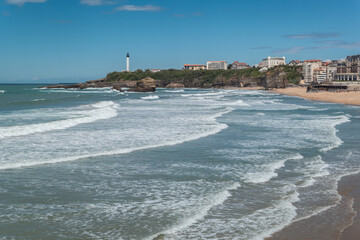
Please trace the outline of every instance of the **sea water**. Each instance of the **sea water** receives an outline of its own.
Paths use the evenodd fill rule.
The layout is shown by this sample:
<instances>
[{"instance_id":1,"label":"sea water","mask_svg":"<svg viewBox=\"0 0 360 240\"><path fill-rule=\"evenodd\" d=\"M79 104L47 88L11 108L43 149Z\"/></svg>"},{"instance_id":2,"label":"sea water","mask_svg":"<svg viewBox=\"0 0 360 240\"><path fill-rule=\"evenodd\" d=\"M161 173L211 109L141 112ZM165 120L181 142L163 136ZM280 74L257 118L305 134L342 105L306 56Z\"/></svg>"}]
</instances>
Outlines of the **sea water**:
<instances>
[{"instance_id":1,"label":"sea water","mask_svg":"<svg viewBox=\"0 0 360 240\"><path fill-rule=\"evenodd\" d=\"M305 219L336 207L341 198L336 189L340 176L360 171L359 151L360 139L360 107L316 102L270 93L265 91L197 89L160 89L153 93L122 93L108 88L79 90L75 89L43 89L33 85L0 85L0 239L263 239L293 222Z\"/></svg>"}]
</instances>

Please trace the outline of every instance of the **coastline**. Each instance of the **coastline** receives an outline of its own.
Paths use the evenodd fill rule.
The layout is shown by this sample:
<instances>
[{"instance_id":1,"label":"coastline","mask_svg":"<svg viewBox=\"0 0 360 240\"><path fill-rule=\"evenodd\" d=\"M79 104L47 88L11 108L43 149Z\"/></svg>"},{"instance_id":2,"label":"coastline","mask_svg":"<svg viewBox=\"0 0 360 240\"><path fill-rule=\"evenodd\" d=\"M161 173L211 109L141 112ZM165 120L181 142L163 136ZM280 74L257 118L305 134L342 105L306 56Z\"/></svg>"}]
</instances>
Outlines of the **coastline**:
<instances>
[{"instance_id":1,"label":"coastline","mask_svg":"<svg viewBox=\"0 0 360 240\"><path fill-rule=\"evenodd\" d=\"M338 191L342 198L351 200L353 203L352 208L355 214L350 225L341 231L340 236L337 240L352 240L357 239L360 234L360 178L360 173L349 175L343 177L338 183Z\"/></svg>"},{"instance_id":2,"label":"coastline","mask_svg":"<svg viewBox=\"0 0 360 240\"><path fill-rule=\"evenodd\" d=\"M284 95L293 96L304 98L309 100L326 102L343 104L360 106L360 92L329 92L307 93L306 90L308 90L304 87L294 87L290 88L278 89L271 90L271 92L280 94Z\"/></svg>"}]
</instances>

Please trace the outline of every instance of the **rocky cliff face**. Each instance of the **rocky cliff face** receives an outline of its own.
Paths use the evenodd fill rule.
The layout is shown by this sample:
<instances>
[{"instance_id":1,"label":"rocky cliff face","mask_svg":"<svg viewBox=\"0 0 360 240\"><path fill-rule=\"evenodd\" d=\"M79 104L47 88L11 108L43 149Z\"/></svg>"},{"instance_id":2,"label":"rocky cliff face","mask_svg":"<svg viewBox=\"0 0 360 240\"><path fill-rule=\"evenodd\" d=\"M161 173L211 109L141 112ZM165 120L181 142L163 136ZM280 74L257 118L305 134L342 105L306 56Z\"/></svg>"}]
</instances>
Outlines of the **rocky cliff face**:
<instances>
[{"instance_id":1,"label":"rocky cliff face","mask_svg":"<svg viewBox=\"0 0 360 240\"><path fill-rule=\"evenodd\" d=\"M274 88L285 88L288 81L286 78L286 72L282 71L282 69L280 68L276 68L276 69L268 71L265 78L261 79L261 84L265 89Z\"/></svg>"},{"instance_id":2,"label":"rocky cliff face","mask_svg":"<svg viewBox=\"0 0 360 240\"><path fill-rule=\"evenodd\" d=\"M148 78L145 78L136 82L135 86L129 89L131 90L128 91L141 92L155 92L156 88L156 81L150 77L146 77Z\"/></svg>"}]
</instances>

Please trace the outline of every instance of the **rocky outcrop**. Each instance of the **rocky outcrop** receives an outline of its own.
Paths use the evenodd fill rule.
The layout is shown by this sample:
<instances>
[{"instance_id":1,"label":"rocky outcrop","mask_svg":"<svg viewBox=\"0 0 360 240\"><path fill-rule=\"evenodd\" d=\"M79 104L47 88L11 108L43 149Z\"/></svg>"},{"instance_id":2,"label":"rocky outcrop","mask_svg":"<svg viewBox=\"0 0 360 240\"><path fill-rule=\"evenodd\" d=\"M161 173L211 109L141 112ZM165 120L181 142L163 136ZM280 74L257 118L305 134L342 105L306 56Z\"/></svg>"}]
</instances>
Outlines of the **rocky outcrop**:
<instances>
[{"instance_id":1,"label":"rocky outcrop","mask_svg":"<svg viewBox=\"0 0 360 240\"><path fill-rule=\"evenodd\" d=\"M284 72L282 68L278 67L280 68L276 68L267 72L265 77L261 79L261 84L265 89L276 88L285 88L288 82L288 81L286 78L286 72Z\"/></svg>"},{"instance_id":2,"label":"rocky outcrop","mask_svg":"<svg viewBox=\"0 0 360 240\"><path fill-rule=\"evenodd\" d=\"M141 80L137 81L135 86L129 89L131 90L128 91L141 92L155 92L156 88L156 82L153 78L149 77L147 77Z\"/></svg>"},{"instance_id":3,"label":"rocky outcrop","mask_svg":"<svg viewBox=\"0 0 360 240\"><path fill-rule=\"evenodd\" d=\"M171 83L167 85L166 88L185 88L185 85L181 83Z\"/></svg>"},{"instance_id":4,"label":"rocky outcrop","mask_svg":"<svg viewBox=\"0 0 360 240\"><path fill-rule=\"evenodd\" d=\"M98 79L100 80L96 80L88 81L84 83L75 84L67 85L51 85L44 87L49 89L58 88L68 89L73 88L83 89L90 88L100 88L109 87L119 91L124 91L121 89L126 88L133 88L136 86L137 82L132 80L128 81L127 80L115 81L110 82L103 79Z\"/></svg>"}]
</instances>

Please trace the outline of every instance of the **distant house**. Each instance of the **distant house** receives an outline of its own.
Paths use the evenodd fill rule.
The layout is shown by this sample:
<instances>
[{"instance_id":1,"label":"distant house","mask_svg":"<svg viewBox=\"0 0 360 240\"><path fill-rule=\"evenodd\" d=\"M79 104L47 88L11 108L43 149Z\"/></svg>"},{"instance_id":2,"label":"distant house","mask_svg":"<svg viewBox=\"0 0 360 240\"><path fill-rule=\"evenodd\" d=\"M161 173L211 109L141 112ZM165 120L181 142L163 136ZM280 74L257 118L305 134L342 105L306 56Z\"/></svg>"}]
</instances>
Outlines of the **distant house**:
<instances>
[{"instance_id":1,"label":"distant house","mask_svg":"<svg viewBox=\"0 0 360 240\"><path fill-rule=\"evenodd\" d=\"M322 61L320 60L307 60L303 61L303 74L305 83L309 83L314 81L316 80L314 77L314 70L316 69L320 69L322 66Z\"/></svg>"},{"instance_id":2,"label":"distant house","mask_svg":"<svg viewBox=\"0 0 360 240\"><path fill-rule=\"evenodd\" d=\"M225 70L227 69L227 65L228 65L226 61L208 61L207 64L207 70L221 70L221 69Z\"/></svg>"},{"instance_id":3,"label":"distant house","mask_svg":"<svg viewBox=\"0 0 360 240\"><path fill-rule=\"evenodd\" d=\"M251 67L245 63L241 63L237 61L236 61L232 63L231 69L246 69Z\"/></svg>"},{"instance_id":4,"label":"distant house","mask_svg":"<svg viewBox=\"0 0 360 240\"><path fill-rule=\"evenodd\" d=\"M353 56L348 56L344 62L339 62L337 65L337 72L335 78L335 80L340 81L360 81L360 55L355 55Z\"/></svg>"},{"instance_id":5,"label":"distant house","mask_svg":"<svg viewBox=\"0 0 360 240\"><path fill-rule=\"evenodd\" d=\"M285 57L270 57L270 56L262 60L262 66L265 67L271 68L272 67L280 65L284 65L286 64Z\"/></svg>"},{"instance_id":6,"label":"distant house","mask_svg":"<svg viewBox=\"0 0 360 240\"><path fill-rule=\"evenodd\" d=\"M206 66L205 65L193 64L195 65L188 64L184 64L184 69L189 70L205 70L206 68Z\"/></svg>"},{"instance_id":7,"label":"distant house","mask_svg":"<svg viewBox=\"0 0 360 240\"><path fill-rule=\"evenodd\" d=\"M290 66L301 66L302 64L303 63L299 60L291 60L289 63Z\"/></svg>"},{"instance_id":8,"label":"distant house","mask_svg":"<svg viewBox=\"0 0 360 240\"><path fill-rule=\"evenodd\" d=\"M153 73L160 72L162 70L158 69L151 69L150 71Z\"/></svg>"}]
</instances>

